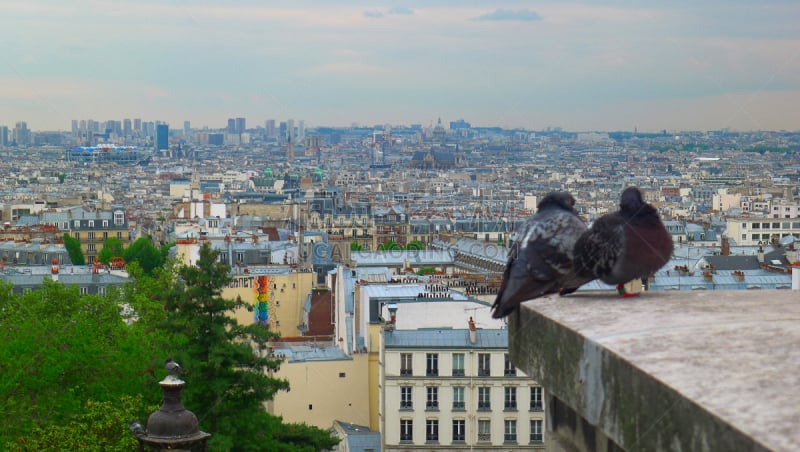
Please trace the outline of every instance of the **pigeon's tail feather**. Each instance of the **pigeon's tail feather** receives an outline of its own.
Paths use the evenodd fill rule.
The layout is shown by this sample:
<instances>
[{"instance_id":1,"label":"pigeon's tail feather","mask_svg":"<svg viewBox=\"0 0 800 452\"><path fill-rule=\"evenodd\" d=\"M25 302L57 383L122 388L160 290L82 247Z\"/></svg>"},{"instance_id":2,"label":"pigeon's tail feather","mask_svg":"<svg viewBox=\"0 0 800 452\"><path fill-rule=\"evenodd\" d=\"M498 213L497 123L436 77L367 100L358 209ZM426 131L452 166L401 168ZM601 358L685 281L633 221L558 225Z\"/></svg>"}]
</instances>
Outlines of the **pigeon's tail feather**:
<instances>
[{"instance_id":1,"label":"pigeon's tail feather","mask_svg":"<svg viewBox=\"0 0 800 452\"><path fill-rule=\"evenodd\" d=\"M530 279L520 280L513 279L508 281L507 286L502 289L499 293L493 306L492 318L502 318L511 314L524 301L537 298L557 290L557 281L538 281Z\"/></svg>"}]
</instances>

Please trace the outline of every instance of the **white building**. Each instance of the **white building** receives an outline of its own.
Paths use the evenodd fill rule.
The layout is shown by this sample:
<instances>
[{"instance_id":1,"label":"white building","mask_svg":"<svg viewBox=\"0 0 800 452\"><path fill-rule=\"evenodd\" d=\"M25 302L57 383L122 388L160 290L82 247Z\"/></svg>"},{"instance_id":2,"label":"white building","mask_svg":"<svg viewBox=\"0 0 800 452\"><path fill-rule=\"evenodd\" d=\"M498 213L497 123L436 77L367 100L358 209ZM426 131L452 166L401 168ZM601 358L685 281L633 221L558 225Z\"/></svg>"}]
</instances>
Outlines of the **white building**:
<instances>
[{"instance_id":1,"label":"white building","mask_svg":"<svg viewBox=\"0 0 800 452\"><path fill-rule=\"evenodd\" d=\"M468 450L472 451L544 449L544 417L542 388L515 367L508 358L508 329L477 329L472 323L472 328L462 329L443 328L408 330L393 329L391 325L384 329L380 373L381 390L380 416L384 450Z\"/></svg>"},{"instance_id":2,"label":"white building","mask_svg":"<svg viewBox=\"0 0 800 452\"><path fill-rule=\"evenodd\" d=\"M769 244L775 238L780 239L789 235L800 236L800 217L796 216L792 218L752 218L727 219L728 236L735 241L737 245L744 246L753 246Z\"/></svg>"}]
</instances>

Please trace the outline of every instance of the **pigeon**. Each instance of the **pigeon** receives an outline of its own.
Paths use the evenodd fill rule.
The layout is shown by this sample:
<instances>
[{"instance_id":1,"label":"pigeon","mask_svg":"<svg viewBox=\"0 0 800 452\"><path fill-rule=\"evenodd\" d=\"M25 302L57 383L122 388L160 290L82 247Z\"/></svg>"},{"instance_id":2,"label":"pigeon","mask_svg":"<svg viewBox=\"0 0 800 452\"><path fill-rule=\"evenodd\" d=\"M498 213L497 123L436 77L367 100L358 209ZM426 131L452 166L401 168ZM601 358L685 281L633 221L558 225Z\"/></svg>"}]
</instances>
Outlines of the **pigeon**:
<instances>
[{"instance_id":1,"label":"pigeon","mask_svg":"<svg viewBox=\"0 0 800 452\"><path fill-rule=\"evenodd\" d=\"M574 209L575 199L568 192L550 192L538 204L536 214L527 220L525 225L510 248L508 261L493 309L492 317L502 318L512 313L521 302L560 291L568 281L573 279L572 253L575 242L588 228Z\"/></svg>"},{"instance_id":2,"label":"pigeon","mask_svg":"<svg viewBox=\"0 0 800 452\"><path fill-rule=\"evenodd\" d=\"M183 373L183 370L181 366L170 357L165 361L165 368L170 374L171 375L177 375Z\"/></svg>"},{"instance_id":3,"label":"pigeon","mask_svg":"<svg viewBox=\"0 0 800 452\"><path fill-rule=\"evenodd\" d=\"M145 434L146 433L142 425L138 422L134 420L130 420L132 421L129 421L129 427L131 432L135 435Z\"/></svg>"},{"instance_id":4,"label":"pigeon","mask_svg":"<svg viewBox=\"0 0 800 452\"><path fill-rule=\"evenodd\" d=\"M576 241L574 252L575 273L586 282L597 278L605 283L615 285L622 296L634 296L638 294L626 294L623 285L632 280L650 276L667 263L673 253L673 243L670 235L659 217L657 210L651 205L645 202L639 189L635 187L628 187L622 192L618 211L605 214L594 222L589 230Z\"/></svg>"}]
</instances>

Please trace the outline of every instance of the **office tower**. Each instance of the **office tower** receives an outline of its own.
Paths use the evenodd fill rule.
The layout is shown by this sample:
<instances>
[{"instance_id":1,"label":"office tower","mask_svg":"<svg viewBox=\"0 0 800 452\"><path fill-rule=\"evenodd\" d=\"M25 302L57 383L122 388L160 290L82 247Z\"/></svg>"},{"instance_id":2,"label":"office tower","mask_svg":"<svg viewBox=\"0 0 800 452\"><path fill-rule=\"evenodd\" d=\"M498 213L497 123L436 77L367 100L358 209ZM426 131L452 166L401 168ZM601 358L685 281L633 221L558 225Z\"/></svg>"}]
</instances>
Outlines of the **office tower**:
<instances>
[{"instance_id":1,"label":"office tower","mask_svg":"<svg viewBox=\"0 0 800 452\"><path fill-rule=\"evenodd\" d=\"M141 119L137 118L136 117L133 121L133 130L136 132L140 132L142 129L142 123Z\"/></svg>"},{"instance_id":2,"label":"office tower","mask_svg":"<svg viewBox=\"0 0 800 452\"><path fill-rule=\"evenodd\" d=\"M275 136L276 123L274 119L270 119L265 122L265 130L266 136L267 138L271 138Z\"/></svg>"},{"instance_id":3,"label":"office tower","mask_svg":"<svg viewBox=\"0 0 800 452\"><path fill-rule=\"evenodd\" d=\"M155 130L155 126L153 122L143 122L142 125L142 136L149 137L154 137Z\"/></svg>"},{"instance_id":4,"label":"office tower","mask_svg":"<svg viewBox=\"0 0 800 452\"><path fill-rule=\"evenodd\" d=\"M241 134L246 132L246 119L241 117L235 119L235 133Z\"/></svg>"},{"instance_id":5,"label":"office tower","mask_svg":"<svg viewBox=\"0 0 800 452\"><path fill-rule=\"evenodd\" d=\"M287 122L287 142L292 141L293 141L296 136L295 130L294 127L294 120L292 119L288 119Z\"/></svg>"},{"instance_id":6,"label":"office tower","mask_svg":"<svg viewBox=\"0 0 800 452\"><path fill-rule=\"evenodd\" d=\"M287 123L282 121L279 124L279 135L278 139L280 143L285 143L287 139L288 135L287 130Z\"/></svg>"},{"instance_id":7,"label":"office tower","mask_svg":"<svg viewBox=\"0 0 800 452\"><path fill-rule=\"evenodd\" d=\"M71 132L73 137L77 137L79 134L79 124L78 120L73 119L71 122Z\"/></svg>"},{"instance_id":8,"label":"office tower","mask_svg":"<svg viewBox=\"0 0 800 452\"><path fill-rule=\"evenodd\" d=\"M298 138L301 139L305 136L305 127L304 120L299 120L298 127Z\"/></svg>"},{"instance_id":9,"label":"office tower","mask_svg":"<svg viewBox=\"0 0 800 452\"><path fill-rule=\"evenodd\" d=\"M14 131L14 140L18 146L28 145L31 144L31 136L30 131L27 127L27 123L23 121L16 122L16 125Z\"/></svg>"},{"instance_id":10,"label":"office tower","mask_svg":"<svg viewBox=\"0 0 800 452\"><path fill-rule=\"evenodd\" d=\"M184 123L183 130L184 128L184 135L189 135L191 129L190 125L190 121L186 120Z\"/></svg>"},{"instance_id":11,"label":"office tower","mask_svg":"<svg viewBox=\"0 0 800 452\"><path fill-rule=\"evenodd\" d=\"M229 118L227 122L227 133L232 134L236 133L236 120L233 118Z\"/></svg>"},{"instance_id":12,"label":"office tower","mask_svg":"<svg viewBox=\"0 0 800 452\"><path fill-rule=\"evenodd\" d=\"M9 130L7 126L0 126L0 145L5 146L7 146L9 141Z\"/></svg>"},{"instance_id":13,"label":"office tower","mask_svg":"<svg viewBox=\"0 0 800 452\"><path fill-rule=\"evenodd\" d=\"M87 131L87 121L85 120L80 120L79 125L79 131L81 135L84 135Z\"/></svg>"},{"instance_id":14,"label":"office tower","mask_svg":"<svg viewBox=\"0 0 800 452\"><path fill-rule=\"evenodd\" d=\"M169 128L167 124L158 124L155 128L155 151L168 150L169 148L169 141L168 137L169 133Z\"/></svg>"},{"instance_id":15,"label":"office tower","mask_svg":"<svg viewBox=\"0 0 800 452\"><path fill-rule=\"evenodd\" d=\"M131 136L132 132L132 128L131 119L124 119L123 122L123 135L127 137L127 136Z\"/></svg>"},{"instance_id":16,"label":"office tower","mask_svg":"<svg viewBox=\"0 0 800 452\"><path fill-rule=\"evenodd\" d=\"M96 122L92 119L88 119L87 122L87 133L90 132L96 132L97 130L97 126Z\"/></svg>"}]
</instances>

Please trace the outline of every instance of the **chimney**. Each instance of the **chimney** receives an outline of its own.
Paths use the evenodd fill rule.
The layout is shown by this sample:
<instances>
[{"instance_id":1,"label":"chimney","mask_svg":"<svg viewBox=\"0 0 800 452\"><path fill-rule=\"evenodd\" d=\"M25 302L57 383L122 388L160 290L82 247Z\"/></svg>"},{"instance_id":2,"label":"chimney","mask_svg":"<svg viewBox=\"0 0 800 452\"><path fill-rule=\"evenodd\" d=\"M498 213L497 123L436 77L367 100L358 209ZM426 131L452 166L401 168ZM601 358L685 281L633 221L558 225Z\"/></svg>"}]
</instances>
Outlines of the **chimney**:
<instances>
[{"instance_id":1,"label":"chimney","mask_svg":"<svg viewBox=\"0 0 800 452\"><path fill-rule=\"evenodd\" d=\"M476 326L474 321L472 317L470 317L469 320L469 340L471 344L476 344L477 342L477 337Z\"/></svg>"},{"instance_id":2,"label":"chimney","mask_svg":"<svg viewBox=\"0 0 800 452\"><path fill-rule=\"evenodd\" d=\"M765 260L763 248L764 247L760 246L759 247L757 255L757 259L759 263L759 264L763 264Z\"/></svg>"},{"instance_id":3,"label":"chimney","mask_svg":"<svg viewBox=\"0 0 800 452\"><path fill-rule=\"evenodd\" d=\"M58 281L59 265L59 263L58 258L53 258L52 260L51 273L51 277L53 281Z\"/></svg>"},{"instance_id":4,"label":"chimney","mask_svg":"<svg viewBox=\"0 0 800 452\"><path fill-rule=\"evenodd\" d=\"M730 254L730 245L728 237L724 234L721 239L721 255L724 256L729 256Z\"/></svg>"}]
</instances>

